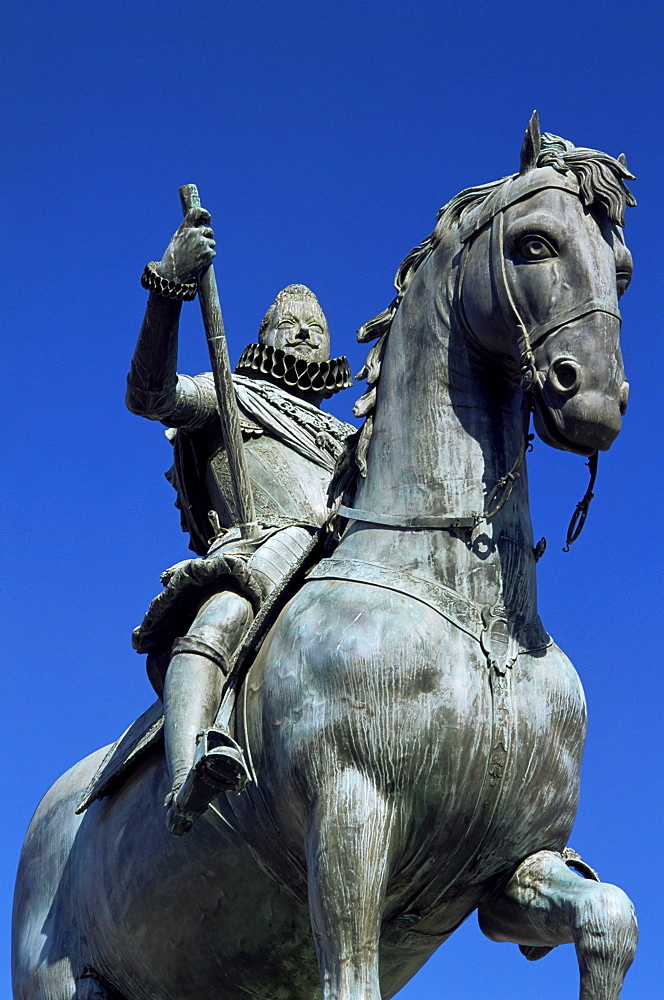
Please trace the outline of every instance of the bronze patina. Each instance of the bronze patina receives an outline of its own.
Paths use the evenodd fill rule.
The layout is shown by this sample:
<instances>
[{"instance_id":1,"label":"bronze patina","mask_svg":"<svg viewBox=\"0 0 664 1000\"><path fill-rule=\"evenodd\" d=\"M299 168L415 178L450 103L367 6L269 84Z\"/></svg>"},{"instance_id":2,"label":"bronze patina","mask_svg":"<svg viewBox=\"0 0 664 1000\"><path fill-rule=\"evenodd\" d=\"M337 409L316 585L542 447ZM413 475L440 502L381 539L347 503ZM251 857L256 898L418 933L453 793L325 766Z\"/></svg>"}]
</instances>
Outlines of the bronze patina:
<instances>
[{"instance_id":1,"label":"bronze patina","mask_svg":"<svg viewBox=\"0 0 664 1000\"><path fill-rule=\"evenodd\" d=\"M224 401L236 411L251 503L231 484L236 457L220 423L218 375L176 376L177 322L181 305L202 282L215 245L206 212L192 207L162 260L148 267L149 304L129 378L128 402L136 413L165 422L175 447L173 480L196 557L170 569L134 641L147 655L158 700L117 743L78 763L44 796L28 832L18 879L15 907L14 974L16 1000L234 1000L241 995L270 1000L377 1000L393 996L474 909L488 938L516 943L529 960L539 959L558 944L574 943L579 963L581 1000L617 1000L636 946L636 918L626 893L600 878L567 844L577 807L587 711L580 679L538 618L535 576L541 545L533 546L526 472L530 417L541 440L594 462L618 435L629 392L621 360L619 298L628 285L632 262L622 235L630 174L624 161L541 132L535 114L526 131L518 174L458 194L440 211L434 232L408 254L397 272L395 301L359 331L361 341L375 340L362 373L369 385L354 411L364 422L356 434L318 409L322 398L348 382L343 362L329 362L327 325L312 292L293 285L276 298ZM587 510L592 484L569 535L570 542ZM252 504L258 531L242 531Z\"/></svg>"}]
</instances>

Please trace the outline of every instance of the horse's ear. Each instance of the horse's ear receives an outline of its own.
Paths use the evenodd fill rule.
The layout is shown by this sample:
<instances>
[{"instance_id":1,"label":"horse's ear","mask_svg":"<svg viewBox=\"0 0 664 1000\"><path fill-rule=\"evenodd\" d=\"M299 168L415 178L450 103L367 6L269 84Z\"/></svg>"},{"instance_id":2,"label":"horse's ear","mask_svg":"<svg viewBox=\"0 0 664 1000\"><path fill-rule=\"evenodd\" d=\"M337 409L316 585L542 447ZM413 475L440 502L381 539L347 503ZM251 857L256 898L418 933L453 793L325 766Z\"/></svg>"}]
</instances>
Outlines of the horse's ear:
<instances>
[{"instance_id":1,"label":"horse's ear","mask_svg":"<svg viewBox=\"0 0 664 1000\"><path fill-rule=\"evenodd\" d=\"M625 153L621 153L617 158L618 162L626 169L628 169L627 166L627 161Z\"/></svg>"},{"instance_id":2,"label":"horse's ear","mask_svg":"<svg viewBox=\"0 0 664 1000\"><path fill-rule=\"evenodd\" d=\"M537 166L537 160L540 152L541 142L538 113L534 109L525 133L520 155L520 173L523 174L533 169Z\"/></svg>"}]
</instances>

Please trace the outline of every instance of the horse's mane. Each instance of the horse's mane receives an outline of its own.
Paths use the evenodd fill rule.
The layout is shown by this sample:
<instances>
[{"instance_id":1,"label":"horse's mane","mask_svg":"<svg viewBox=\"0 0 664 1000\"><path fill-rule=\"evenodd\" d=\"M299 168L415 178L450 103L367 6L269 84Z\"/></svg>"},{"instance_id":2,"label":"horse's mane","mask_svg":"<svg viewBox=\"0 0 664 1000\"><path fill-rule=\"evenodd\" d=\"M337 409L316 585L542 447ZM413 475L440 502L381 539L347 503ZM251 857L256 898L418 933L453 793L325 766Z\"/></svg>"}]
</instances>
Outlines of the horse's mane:
<instances>
[{"instance_id":1,"label":"horse's mane","mask_svg":"<svg viewBox=\"0 0 664 1000\"><path fill-rule=\"evenodd\" d=\"M362 343L377 340L370 350L364 366L355 378L368 381L368 389L356 403L353 411L356 417L365 418L362 426L349 442L349 448L336 472L331 488L331 497L338 497L350 489L358 473L364 477L367 471L366 456L373 429L373 415L385 343L401 301L415 273L455 224L459 223L470 210L482 203L493 191L516 175L510 175L493 182L463 190L438 211L435 229L424 241L410 251L398 268L394 281L397 294L388 308L359 328L357 338ZM575 146L566 140L549 133L543 133L535 167L552 167L562 173L571 172L579 183L581 200L585 208L606 216L611 222L623 227L626 206L636 206L634 197L625 184L625 179L635 179L628 169L623 155L616 159L600 151Z\"/></svg>"}]
</instances>

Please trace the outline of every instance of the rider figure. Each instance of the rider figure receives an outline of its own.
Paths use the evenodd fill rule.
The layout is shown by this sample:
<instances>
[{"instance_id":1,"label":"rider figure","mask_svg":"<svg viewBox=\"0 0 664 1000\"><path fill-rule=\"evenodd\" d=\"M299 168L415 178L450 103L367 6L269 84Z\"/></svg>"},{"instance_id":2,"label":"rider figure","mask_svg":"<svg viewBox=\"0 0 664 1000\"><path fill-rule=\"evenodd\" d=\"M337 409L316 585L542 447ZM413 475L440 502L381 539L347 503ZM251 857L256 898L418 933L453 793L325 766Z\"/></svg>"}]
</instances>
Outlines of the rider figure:
<instances>
[{"instance_id":1,"label":"rider figure","mask_svg":"<svg viewBox=\"0 0 664 1000\"><path fill-rule=\"evenodd\" d=\"M328 323L314 294L303 285L291 285L280 292L261 323L257 343L245 348L233 377L247 464L260 531L257 540L241 539L229 479L229 458L222 441L212 373L191 377L176 374L178 326L182 300L194 297L196 282L214 257L214 238L205 209L191 209L170 242L162 260L147 265L142 281L151 293L128 377L127 406L136 414L164 423L174 448L174 467L168 475L178 492L183 528L190 533L192 550L202 557L181 562L161 576L165 586L134 633L134 648L148 654L148 675L164 702L166 755L172 786L166 801L168 826L173 835L183 835L221 791L242 789L249 778L242 751L224 725L214 725L232 658L262 602L302 560L327 516L327 488L347 436L354 429L320 410L320 402L351 383L346 358L330 360Z\"/></svg>"}]
</instances>

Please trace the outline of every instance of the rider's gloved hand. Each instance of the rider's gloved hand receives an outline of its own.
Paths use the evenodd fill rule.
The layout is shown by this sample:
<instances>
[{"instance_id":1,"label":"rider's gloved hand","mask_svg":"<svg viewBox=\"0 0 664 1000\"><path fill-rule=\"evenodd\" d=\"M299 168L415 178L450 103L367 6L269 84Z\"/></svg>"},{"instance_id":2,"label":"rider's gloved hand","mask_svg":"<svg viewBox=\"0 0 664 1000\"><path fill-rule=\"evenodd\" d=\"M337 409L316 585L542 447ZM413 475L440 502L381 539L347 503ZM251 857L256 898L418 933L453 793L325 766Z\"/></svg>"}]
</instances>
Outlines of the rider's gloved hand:
<instances>
[{"instance_id":1,"label":"rider's gloved hand","mask_svg":"<svg viewBox=\"0 0 664 1000\"><path fill-rule=\"evenodd\" d=\"M204 208L193 208L188 211L182 223L172 238L157 269L163 278L185 283L198 279L209 266L215 255L215 243L213 231L209 225L211 216Z\"/></svg>"}]
</instances>

